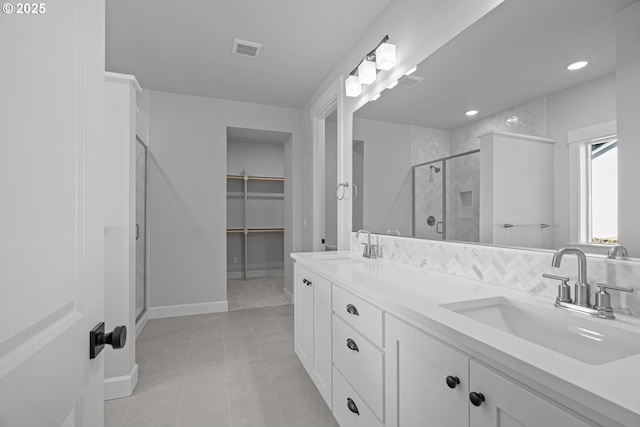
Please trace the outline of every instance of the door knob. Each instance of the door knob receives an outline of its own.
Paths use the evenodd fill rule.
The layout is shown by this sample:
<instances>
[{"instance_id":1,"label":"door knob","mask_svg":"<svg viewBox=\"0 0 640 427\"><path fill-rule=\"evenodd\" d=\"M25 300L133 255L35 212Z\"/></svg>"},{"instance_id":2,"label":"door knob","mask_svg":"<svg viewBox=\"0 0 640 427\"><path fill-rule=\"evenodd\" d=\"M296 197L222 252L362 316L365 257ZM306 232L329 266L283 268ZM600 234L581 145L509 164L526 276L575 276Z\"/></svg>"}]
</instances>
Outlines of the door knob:
<instances>
[{"instance_id":1,"label":"door knob","mask_svg":"<svg viewBox=\"0 0 640 427\"><path fill-rule=\"evenodd\" d=\"M482 393L472 392L470 394L470 400L473 405L477 407L481 406L485 399L484 395Z\"/></svg>"},{"instance_id":2,"label":"door knob","mask_svg":"<svg viewBox=\"0 0 640 427\"><path fill-rule=\"evenodd\" d=\"M105 334L105 327L104 322L101 322L90 331L90 359L95 358L103 349L106 344L110 345L115 349L120 349L125 346L127 337L127 331L126 326L116 326L113 331Z\"/></svg>"},{"instance_id":3,"label":"door knob","mask_svg":"<svg viewBox=\"0 0 640 427\"><path fill-rule=\"evenodd\" d=\"M451 376L447 376L446 378L446 382L449 388L454 389L460 384L459 378L457 377Z\"/></svg>"}]
</instances>

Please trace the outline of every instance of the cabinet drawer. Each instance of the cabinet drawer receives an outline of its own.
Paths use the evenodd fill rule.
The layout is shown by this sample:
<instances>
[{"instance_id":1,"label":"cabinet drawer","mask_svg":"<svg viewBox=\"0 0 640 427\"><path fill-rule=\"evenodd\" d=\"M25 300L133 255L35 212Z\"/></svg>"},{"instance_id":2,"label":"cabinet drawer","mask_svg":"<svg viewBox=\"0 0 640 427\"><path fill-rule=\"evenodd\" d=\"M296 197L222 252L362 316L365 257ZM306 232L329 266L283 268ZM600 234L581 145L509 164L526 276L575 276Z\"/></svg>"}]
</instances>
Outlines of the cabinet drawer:
<instances>
[{"instance_id":1,"label":"cabinet drawer","mask_svg":"<svg viewBox=\"0 0 640 427\"><path fill-rule=\"evenodd\" d=\"M333 413L338 423L342 427L382 427L382 426L370 408L365 404L363 399L359 396L347 382L337 369L333 367Z\"/></svg>"},{"instance_id":2,"label":"cabinet drawer","mask_svg":"<svg viewBox=\"0 0 640 427\"><path fill-rule=\"evenodd\" d=\"M383 347L383 311L377 307L369 303L337 286L333 285L333 290L332 303L333 311L347 323L379 347Z\"/></svg>"},{"instance_id":3,"label":"cabinet drawer","mask_svg":"<svg viewBox=\"0 0 640 427\"><path fill-rule=\"evenodd\" d=\"M370 407L378 418L383 419L383 353L377 348L366 340L352 328L334 314L333 319L333 363Z\"/></svg>"}]
</instances>

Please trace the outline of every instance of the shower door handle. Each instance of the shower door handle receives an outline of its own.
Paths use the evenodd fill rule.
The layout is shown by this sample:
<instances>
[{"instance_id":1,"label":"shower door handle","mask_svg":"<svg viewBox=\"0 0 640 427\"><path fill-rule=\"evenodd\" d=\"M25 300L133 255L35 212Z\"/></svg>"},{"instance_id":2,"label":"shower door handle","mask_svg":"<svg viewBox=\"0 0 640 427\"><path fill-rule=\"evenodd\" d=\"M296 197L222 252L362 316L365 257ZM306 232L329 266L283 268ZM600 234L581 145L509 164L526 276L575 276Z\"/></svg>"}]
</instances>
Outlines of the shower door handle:
<instances>
[{"instance_id":1,"label":"shower door handle","mask_svg":"<svg viewBox=\"0 0 640 427\"><path fill-rule=\"evenodd\" d=\"M138 223L136 223L135 226L136 233L135 238L135 240L139 240L140 236L140 227Z\"/></svg>"},{"instance_id":2,"label":"shower door handle","mask_svg":"<svg viewBox=\"0 0 640 427\"><path fill-rule=\"evenodd\" d=\"M436 223L436 233L439 234L443 234L443 232L441 228L438 227L442 226L443 222L441 221Z\"/></svg>"}]
</instances>

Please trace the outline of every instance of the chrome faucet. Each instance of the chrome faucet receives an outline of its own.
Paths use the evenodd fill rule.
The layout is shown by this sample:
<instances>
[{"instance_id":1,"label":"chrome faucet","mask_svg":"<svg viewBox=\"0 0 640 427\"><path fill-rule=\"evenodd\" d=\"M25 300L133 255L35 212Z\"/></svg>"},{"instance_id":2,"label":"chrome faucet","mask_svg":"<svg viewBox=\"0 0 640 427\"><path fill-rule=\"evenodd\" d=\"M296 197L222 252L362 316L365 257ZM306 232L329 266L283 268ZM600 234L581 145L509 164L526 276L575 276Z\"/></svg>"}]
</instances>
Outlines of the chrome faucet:
<instances>
[{"instance_id":1,"label":"chrome faucet","mask_svg":"<svg viewBox=\"0 0 640 427\"><path fill-rule=\"evenodd\" d=\"M612 246L611 246L608 251L608 258L616 258L619 256L624 257L628 257L628 252L626 248L622 245L617 244Z\"/></svg>"},{"instance_id":2,"label":"chrome faucet","mask_svg":"<svg viewBox=\"0 0 640 427\"><path fill-rule=\"evenodd\" d=\"M588 316L610 319L615 318L610 301L610 295L606 290L614 290L626 292L633 292L633 288L627 288L597 283L599 289L595 297L595 302L593 306L589 303L590 295L590 286L587 281L587 274L586 255L581 249L566 247L556 251L552 259L552 266L557 268L560 267L561 261L565 254L575 254L578 258L578 281L575 285L575 302L571 302L570 289L568 285L569 278L565 277L547 274L543 274L543 277L562 281L558 288L558 295L555 305L557 307Z\"/></svg>"},{"instance_id":3,"label":"chrome faucet","mask_svg":"<svg viewBox=\"0 0 640 427\"><path fill-rule=\"evenodd\" d=\"M560 267L563 256L567 254L575 254L578 259L578 281L575 285L575 299L574 304L583 307L590 307L590 287L587 281L587 266L586 255L581 249L577 248L566 247L558 250L554 255L552 261L552 266L557 268Z\"/></svg>"},{"instance_id":4,"label":"chrome faucet","mask_svg":"<svg viewBox=\"0 0 640 427\"><path fill-rule=\"evenodd\" d=\"M367 230L362 229L357 231L356 236L356 240L362 232L367 234L367 243L363 243L364 247L363 252L363 257L368 258L377 258L377 245L371 245L371 232Z\"/></svg>"}]
</instances>

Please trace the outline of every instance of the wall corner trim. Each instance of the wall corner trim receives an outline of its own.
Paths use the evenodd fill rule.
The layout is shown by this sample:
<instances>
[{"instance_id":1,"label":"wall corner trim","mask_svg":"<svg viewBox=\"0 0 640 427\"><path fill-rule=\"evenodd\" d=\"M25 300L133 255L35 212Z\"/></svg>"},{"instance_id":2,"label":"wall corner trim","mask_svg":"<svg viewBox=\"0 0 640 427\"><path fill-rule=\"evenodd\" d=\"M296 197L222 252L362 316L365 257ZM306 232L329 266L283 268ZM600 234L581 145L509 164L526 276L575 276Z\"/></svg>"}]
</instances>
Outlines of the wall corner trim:
<instances>
[{"instance_id":1,"label":"wall corner trim","mask_svg":"<svg viewBox=\"0 0 640 427\"><path fill-rule=\"evenodd\" d=\"M288 289L287 288L283 288L283 291L282 291L285 298L292 304L294 303L293 297L294 297L293 293Z\"/></svg>"},{"instance_id":2,"label":"wall corner trim","mask_svg":"<svg viewBox=\"0 0 640 427\"><path fill-rule=\"evenodd\" d=\"M109 378L104 378L104 400L111 400L131 396L138 382L138 366L135 362L129 375Z\"/></svg>"},{"instance_id":3,"label":"wall corner trim","mask_svg":"<svg viewBox=\"0 0 640 427\"><path fill-rule=\"evenodd\" d=\"M153 319L184 316L193 315L213 313L224 312L228 312L228 301L219 301L203 303L187 304L156 307L148 307L148 319Z\"/></svg>"}]
</instances>

